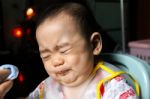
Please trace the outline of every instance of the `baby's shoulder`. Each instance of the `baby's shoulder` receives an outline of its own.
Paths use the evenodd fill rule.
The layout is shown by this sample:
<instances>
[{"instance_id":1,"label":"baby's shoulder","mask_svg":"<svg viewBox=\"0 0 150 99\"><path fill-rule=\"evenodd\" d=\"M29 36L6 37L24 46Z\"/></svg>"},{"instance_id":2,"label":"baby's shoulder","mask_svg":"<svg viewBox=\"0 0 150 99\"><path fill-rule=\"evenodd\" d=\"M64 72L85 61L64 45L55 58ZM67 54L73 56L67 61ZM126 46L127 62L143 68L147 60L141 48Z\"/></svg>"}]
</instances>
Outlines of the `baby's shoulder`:
<instances>
[{"instance_id":1,"label":"baby's shoulder","mask_svg":"<svg viewBox=\"0 0 150 99\"><path fill-rule=\"evenodd\" d=\"M100 92L102 96L104 99L108 99L111 95L112 99L121 99L118 97L123 97L128 95L128 97L132 97L132 99L137 99L137 97L135 91L132 87L132 86L129 85L128 80L132 80L130 79L129 78L128 73L121 73L119 74L119 72L124 72L122 71L118 68L112 64L105 62L104 61L104 66L107 68L101 68L99 69L97 74L96 75L98 79L98 77L100 78L99 76L102 76L100 80L99 78L99 82L98 80L97 85L99 85ZM112 71L114 72L109 72ZM118 75L116 75L117 73ZM119 98L116 98L117 97Z\"/></svg>"},{"instance_id":2,"label":"baby's shoulder","mask_svg":"<svg viewBox=\"0 0 150 99\"><path fill-rule=\"evenodd\" d=\"M112 74L109 73L109 70L111 70L111 71L120 71L120 69L116 67L115 65L111 64L112 63L104 62L103 66L107 67L105 68L105 69L104 68L100 68L97 70L97 72L96 72L96 77L95 78L98 80L98 79L101 80L101 79L104 79L106 77ZM108 68L106 69L106 68ZM108 69L110 69L108 70Z\"/></svg>"}]
</instances>

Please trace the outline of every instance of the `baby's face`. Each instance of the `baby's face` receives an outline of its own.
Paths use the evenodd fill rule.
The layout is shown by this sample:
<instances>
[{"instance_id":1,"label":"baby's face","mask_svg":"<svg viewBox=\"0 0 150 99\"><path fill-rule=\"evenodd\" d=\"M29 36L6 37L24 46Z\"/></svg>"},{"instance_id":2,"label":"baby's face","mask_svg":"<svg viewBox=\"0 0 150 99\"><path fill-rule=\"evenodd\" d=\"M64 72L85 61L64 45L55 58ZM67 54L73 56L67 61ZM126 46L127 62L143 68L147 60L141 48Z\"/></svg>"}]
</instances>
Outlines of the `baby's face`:
<instances>
[{"instance_id":1,"label":"baby's face","mask_svg":"<svg viewBox=\"0 0 150 99\"><path fill-rule=\"evenodd\" d=\"M44 64L46 70L49 75L64 85L69 86L76 86L87 80L93 69L93 54L92 49L89 49L90 44L88 45L84 38L81 36L80 31L77 27L72 19L72 18L67 15L58 15L57 17L50 19L46 19L42 24L38 26L36 33L36 35L39 46L40 55Z\"/></svg>"}]
</instances>

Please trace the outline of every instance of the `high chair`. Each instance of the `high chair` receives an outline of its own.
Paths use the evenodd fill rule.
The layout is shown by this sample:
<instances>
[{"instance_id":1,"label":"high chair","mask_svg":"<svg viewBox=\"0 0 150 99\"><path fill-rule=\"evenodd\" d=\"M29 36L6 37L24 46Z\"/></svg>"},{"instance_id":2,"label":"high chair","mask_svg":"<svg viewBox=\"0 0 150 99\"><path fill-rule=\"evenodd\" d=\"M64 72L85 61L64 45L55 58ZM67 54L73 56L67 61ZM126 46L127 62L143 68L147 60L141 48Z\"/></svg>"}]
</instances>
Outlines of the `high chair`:
<instances>
[{"instance_id":1,"label":"high chair","mask_svg":"<svg viewBox=\"0 0 150 99\"><path fill-rule=\"evenodd\" d=\"M144 61L134 56L129 55L127 54L111 53L104 53L99 56L99 57L105 61L110 63L112 64L121 70L122 70L128 73L138 82L140 89L140 96L139 94L140 99L150 99L150 65ZM130 84L130 81L129 82ZM133 86L134 88L134 85Z\"/></svg>"}]
</instances>

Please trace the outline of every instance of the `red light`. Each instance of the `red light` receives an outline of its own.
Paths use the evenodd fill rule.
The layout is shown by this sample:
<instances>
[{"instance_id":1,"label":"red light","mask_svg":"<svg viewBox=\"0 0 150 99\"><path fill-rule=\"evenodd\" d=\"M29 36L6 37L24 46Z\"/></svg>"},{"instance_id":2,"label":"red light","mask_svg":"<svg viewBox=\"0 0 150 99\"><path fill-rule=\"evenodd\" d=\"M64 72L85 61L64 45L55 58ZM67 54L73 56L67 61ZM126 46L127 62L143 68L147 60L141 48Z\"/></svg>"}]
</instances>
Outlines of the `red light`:
<instances>
[{"instance_id":1,"label":"red light","mask_svg":"<svg viewBox=\"0 0 150 99\"><path fill-rule=\"evenodd\" d=\"M31 29L29 28L27 28L26 33L28 35L30 35L31 31Z\"/></svg>"},{"instance_id":2,"label":"red light","mask_svg":"<svg viewBox=\"0 0 150 99\"><path fill-rule=\"evenodd\" d=\"M21 27L16 27L14 28L13 28L12 32L13 36L17 38L21 38L23 35L23 31Z\"/></svg>"},{"instance_id":3,"label":"red light","mask_svg":"<svg viewBox=\"0 0 150 99\"><path fill-rule=\"evenodd\" d=\"M19 82L24 82L24 78L22 73L19 73L19 77L18 75Z\"/></svg>"}]
</instances>

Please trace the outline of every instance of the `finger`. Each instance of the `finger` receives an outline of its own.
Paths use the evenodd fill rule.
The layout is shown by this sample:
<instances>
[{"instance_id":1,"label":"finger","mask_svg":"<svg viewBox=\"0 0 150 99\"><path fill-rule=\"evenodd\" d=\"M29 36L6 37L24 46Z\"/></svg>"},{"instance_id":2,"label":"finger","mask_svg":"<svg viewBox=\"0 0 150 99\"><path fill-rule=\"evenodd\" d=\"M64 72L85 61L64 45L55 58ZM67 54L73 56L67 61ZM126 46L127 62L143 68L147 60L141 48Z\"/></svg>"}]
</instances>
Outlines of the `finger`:
<instances>
[{"instance_id":1,"label":"finger","mask_svg":"<svg viewBox=\"0 0 150 99\"><path fill-rule=\"evenodd\" d=\"M5 96L8 91L10 90L13 85L13 81L9 80L10 81L6 81L1 84L0 85L0 94L1 96Z\"/></svg>"},{"instance_id":2,"label":"finger","mask_svg":"<svg viewBox=\"0 0 150 99\"><path fill-rule=\"evenodd\" d=\"M10 73L10 70L6 69L0 69L0 83L4 82L6 78L7 78Z\"/></svg>"}]
</instances>

